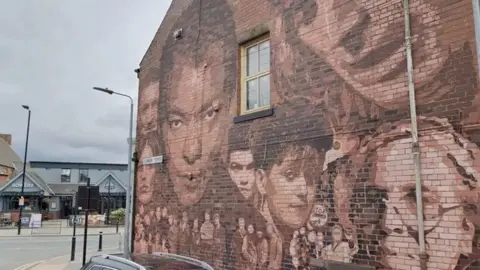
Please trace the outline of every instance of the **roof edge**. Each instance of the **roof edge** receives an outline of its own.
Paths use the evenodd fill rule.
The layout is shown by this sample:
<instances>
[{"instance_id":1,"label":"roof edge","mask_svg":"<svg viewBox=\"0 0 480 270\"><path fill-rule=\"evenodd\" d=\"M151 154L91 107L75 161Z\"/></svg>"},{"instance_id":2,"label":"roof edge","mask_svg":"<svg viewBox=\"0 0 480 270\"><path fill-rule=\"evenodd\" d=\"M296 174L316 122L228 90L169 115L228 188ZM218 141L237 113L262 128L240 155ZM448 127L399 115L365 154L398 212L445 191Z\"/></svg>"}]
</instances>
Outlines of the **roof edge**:
<instances>
[{"instance_id":1,"label":"roof edge","mask_svg":"<svg viewBox=\"0 0 480 270\"><path fill-rule=\"evenodd\" d=\"M166 21L166 19L168 15L172 10L174 6L176 0L172 0L168 9L164 16L160 25L154 35L148 47L138 64L140 66L142 66L147 56L152 48L154 42L153 42L159 34Z\"/></svg>"}]
</instances>

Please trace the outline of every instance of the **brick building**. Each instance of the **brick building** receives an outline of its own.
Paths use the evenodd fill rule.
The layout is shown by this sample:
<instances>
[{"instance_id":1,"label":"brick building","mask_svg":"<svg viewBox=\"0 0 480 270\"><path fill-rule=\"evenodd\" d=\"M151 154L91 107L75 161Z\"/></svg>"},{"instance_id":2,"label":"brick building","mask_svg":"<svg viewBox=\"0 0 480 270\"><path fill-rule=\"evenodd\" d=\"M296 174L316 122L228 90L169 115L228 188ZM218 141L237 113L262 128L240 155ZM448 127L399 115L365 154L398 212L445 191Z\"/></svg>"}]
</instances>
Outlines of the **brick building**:
<instances>
[{"instance_id":1,"label":"brick building","mask_svg":"<svg viewBox=\"0 0 480 270\"><path fill-rule=\"evenodd\" d=\"M137 139L138 165L136 182L135 252L165 251L188 255L206 261L216 269L303 269L307 266L330 269L462 269L476 269L480 256L480 199L479 104L476 29L479 25L478 2L466 0L412 0L408 1L356 0L337 1L245 0L174 0L140 65ZM164 163L142 164L143 158L164 156Z\"/></svg>"},{"instance_id":2,"label":"brick building","mask_svg":"<svg viewBox=\"0 0 480 270\"><path fill-rule=\"evenodd\" d=\"M21 159L15 152L12 147L12 136L9 134L0 134L0 186L10 179L14 174L16 169L23 164Z\"/></svg>"}]
</instances>

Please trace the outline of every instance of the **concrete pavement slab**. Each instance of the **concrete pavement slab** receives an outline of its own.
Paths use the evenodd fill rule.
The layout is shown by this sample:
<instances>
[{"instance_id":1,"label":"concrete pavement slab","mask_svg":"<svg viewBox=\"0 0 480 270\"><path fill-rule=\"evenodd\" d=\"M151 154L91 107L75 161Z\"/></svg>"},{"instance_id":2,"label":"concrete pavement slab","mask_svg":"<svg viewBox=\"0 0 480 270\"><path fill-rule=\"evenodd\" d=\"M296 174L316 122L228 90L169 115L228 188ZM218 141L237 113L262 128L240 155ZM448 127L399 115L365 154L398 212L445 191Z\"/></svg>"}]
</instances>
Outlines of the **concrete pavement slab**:
<instances>
[{"instance_id":1,"label":"concrete pavement slab","mask_svg":"<svg viewBox=\"0 0 480 270\"><path fill-rule=\"evenodd\" d=\"M42 228L23 228L21 231L21 235L17 235L18 232L16 228L14 229L4 229L0 230L0 237L24 236L29 236L27 237L36 236L54 236L59 235L63 236L68 235L73 235L73 228L67 227L60 230L56 229L54 230L50 228L42 230ZM112 233L116 233L116 227L97 227L95 228L88 228L88 234L99 234L100 232L105 233L111 234ZM84 232L84 228L82 227L76 229L76 234L81 236ZM119 232L123 232L125 227L119 227Z\"/></svg>"},{"instance_id":2,"label":"concrete pavement slab","mask_svg":"<svg viewBox=\"0 0 480 270\"><path fill-rule=\"evenodd\" d=\"M18 270L79 270L82 265L82 253L76 253L76 260L72 262L70 260L70 254L56 257L44 260L36 264L28 266L25 268L15 269ZM112 248L104 249L102 252L94 251L87 252L87 261L93 256L109 253L119 252L120 251L117 246L116 248Z\"/></svg>"}]
</instances>

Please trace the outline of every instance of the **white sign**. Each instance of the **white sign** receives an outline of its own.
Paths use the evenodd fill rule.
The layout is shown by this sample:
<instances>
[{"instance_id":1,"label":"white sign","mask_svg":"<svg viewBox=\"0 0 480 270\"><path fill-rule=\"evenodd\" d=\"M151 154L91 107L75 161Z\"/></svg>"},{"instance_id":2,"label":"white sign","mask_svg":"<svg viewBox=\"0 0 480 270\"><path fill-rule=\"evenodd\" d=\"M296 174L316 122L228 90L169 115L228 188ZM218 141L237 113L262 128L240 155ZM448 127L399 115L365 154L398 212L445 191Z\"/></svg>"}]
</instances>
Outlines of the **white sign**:
<instances>
[{"instance_id":1,"label":"white sign","mask_svg":"<svg viewBox=\"0 0 480 270\"><path fill-rule=\"evenodd\" d=\"M11 187L16 188L21 188L22 186L22 184L20 183L13 183L11 186ZM31 183L25 183L24 188L32 188L35 186Z\"/></svg>"},{"instance_id":2,"label":"white sign","mask_svg":"<svg viewBox=\"0 0 480 270\"><path fill-rule=\"evenodd\" d=\"M30 218L29 225L30 228L40 228L42 223L42 214L38 213L32 213Z\"/></svg>"},{"instance_id":3,"label":"white sign","mask_svg":"<svg viewBox=\"0 0 480 270\"><path fill-rule=\"evenodd\" d=\"M163 156L153 156L155 157L151 157L143 159L143 164L146 165L150 164L163 163Z\"/></svg>"}]
</instances>

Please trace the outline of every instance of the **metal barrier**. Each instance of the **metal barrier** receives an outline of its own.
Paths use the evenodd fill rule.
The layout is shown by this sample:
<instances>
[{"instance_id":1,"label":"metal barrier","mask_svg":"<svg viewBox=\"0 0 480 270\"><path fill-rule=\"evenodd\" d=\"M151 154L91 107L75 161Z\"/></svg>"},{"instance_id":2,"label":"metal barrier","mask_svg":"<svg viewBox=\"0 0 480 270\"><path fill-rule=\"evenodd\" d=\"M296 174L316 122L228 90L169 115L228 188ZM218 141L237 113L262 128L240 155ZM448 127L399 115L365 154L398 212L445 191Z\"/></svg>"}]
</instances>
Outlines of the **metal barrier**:
<instances>
[{"instance_id":1,"label":"metal barrier","mask_svg":"<svg viewBox=\"0 0 480 270\"><path fill-rule=\"evenodd\" d=\"M52 220L48 221L45 221L41 223L40 227L36 227L35 224L31 229L31 233L32 235L39 234L53 234L51 235L57 234L61 234L62 232L62 224L63 224L62 220Z\"/></svg>"}]
</instances>

